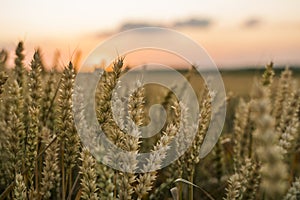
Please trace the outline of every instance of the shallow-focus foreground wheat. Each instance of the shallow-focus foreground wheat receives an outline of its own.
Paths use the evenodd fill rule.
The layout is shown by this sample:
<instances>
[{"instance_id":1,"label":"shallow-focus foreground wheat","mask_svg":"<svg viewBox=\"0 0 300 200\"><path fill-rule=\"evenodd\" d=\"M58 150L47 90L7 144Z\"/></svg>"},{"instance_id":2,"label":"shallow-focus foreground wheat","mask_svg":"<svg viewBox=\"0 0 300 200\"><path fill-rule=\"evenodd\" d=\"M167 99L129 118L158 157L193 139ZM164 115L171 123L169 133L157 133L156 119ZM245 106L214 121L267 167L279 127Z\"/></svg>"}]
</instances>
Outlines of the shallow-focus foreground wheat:
<instances>
[{"instance_id":1,"label":"shallow-focus foreground wheat","mask_svg":"<svg viewBox=\"0 0 300 200\"><path fill-rule=\"evenodd\" d=\"M119 98L115 93L115 89L121 81L124 71L123 58L118 58L113 64L112 71L104 71L99 81L94 99L97 120L101 130L112 144L129 153L125 157L111 149L98 149L99 153L94 157L89 150L97 147L98 135L92 135L94 127L89 126L83 99L91 97L77 96L80 108L73 112L73 93L82 89L75 86L76 68L71 62L60 70L55 63L50 70L45 68L41 51L36 50L29 65L25 64L24 45L22 41L16 46L14 68L7 68L8 53L3 49L0 53L0 199L155 199L300 199L300 193L300 129L299 125L300 107L300 92L298 83L291 69L285 68L278 77L279 70L274 71L272 63L267 65L262 77L256 77L252 91L248 96L241 97L237 94L227 102L234 109L229 109L227 123L221 137L211 153L207 157L200 159L199 152L212 118L212 94L204 85L199 93L199 123L192 127L187 125L189 121L187 105L177 99L171 90L161 89L163 96L158 97L151 87L141 85L141 80L135 80L136 90L130 91L124 86L120 89L129 96ZM141 137L141 127L146 125L149 121L147 112L154 101L162 104L167 114L167 119L161 130L155 136L146 139ZM171 152L182 156L171 164L159 170L153 170L161 167ZM196 127L197 132L189 148L184 151L181 145L189 140L190 131ZM99 157L119 164L121 168L117 170L105 165L99 161ZM191 70L183 73L188 81L192 82L198 76ZM138 155L146 151L153 152L152 156L140 162ZM86 135L80 137L74 123L80 123ZM128 107L121 107L125 101ZM104 150L106 158L101 157ZM186 89L182 85L182 93ZM87 78L94 73L87 74ZM176 137L179 132L183 134ZM135 173L138 168L140 173Z\"/></svg>"}]
</instances>

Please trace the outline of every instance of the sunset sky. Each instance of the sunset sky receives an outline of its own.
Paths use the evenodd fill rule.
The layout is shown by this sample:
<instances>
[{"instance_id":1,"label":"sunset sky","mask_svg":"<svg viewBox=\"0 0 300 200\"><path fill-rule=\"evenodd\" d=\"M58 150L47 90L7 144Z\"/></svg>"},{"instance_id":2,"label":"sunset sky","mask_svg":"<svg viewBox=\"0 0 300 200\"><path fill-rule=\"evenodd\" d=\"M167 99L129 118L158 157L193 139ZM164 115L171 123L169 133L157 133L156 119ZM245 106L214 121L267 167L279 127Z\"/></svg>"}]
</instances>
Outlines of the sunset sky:
<instances>
[{"instance_id":1,"label":"sunset sky","mask_svg":"<svg viewBox=\"0 0 300 200\"><path fill-rule=\"evenodd\" d=\"M29 58L33 52L35 48L41 47L46 62L50 65L56 50L62 51L61 62L66 64L76 50L81 50L83 60L99 43L118 32L132 28L146 26L155 26L171 28L187 35L205 48L218 67L261 66L272 60L279 65L300 65L300 0L276 1L272 0L219 0L201 1L197 0L173 1L165 1L157 0L147 1L135 0L119 1L115 0L105 1L54 0L50 1L32 0L0 0L0 23L1 27L0 38L0 48L4 48L10 51L13 59L13 51L18 41L23 39Z\"/></svg>"}]
</instances>

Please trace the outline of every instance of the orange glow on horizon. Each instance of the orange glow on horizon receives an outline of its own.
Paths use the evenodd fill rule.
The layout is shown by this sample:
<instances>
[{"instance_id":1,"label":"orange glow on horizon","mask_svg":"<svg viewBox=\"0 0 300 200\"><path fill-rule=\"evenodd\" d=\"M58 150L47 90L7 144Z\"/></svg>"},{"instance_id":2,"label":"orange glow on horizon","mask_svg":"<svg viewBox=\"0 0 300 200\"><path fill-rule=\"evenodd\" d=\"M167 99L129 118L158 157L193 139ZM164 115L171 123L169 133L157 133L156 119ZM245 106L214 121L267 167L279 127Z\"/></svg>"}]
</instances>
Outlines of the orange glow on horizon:
<instances>
[{"instance_id":1,"label":"orange glow on horizon","mask_svg":"<svg viewBox=\"0 0 300 200\"><path fill-rule=\"evenodd\" d=\"M299 56L300 46L300 28L292 28L282 29L278 27L263 26L255 29L231 28L217 27L209 29L191 29L185 28L177 30L194 40L205 49L218 66L228 66L263 65L271 60L279 64L300 64ZM87 55L109 36L96 37L86 36L69 40L69 44L66 44L66 39L54 40L40 40L33 44L30 40L25 40L26 65L29 65L35 49L40 48L46 64L49 68L54 65L53 60L55 56L55 52L60 51L61 55L59 59L58 64L62 66L67 65L68 62L75 59L76 66L80 66L88 56ZM165 52L148 50L135 52L126 55L125 62L126 65L134 66L151 62L155 62L168 65L179 66L186 66L187 64L183 59ZM11 45L10 50L10 58L9 65L13 67L14 51L15 46ZM80 51L80 59L78 57ZM99 60L99 64L103 61Z\"/></svg>"},{"instance_id":2,"label":"orange glow on horizon","mask_svg":"<svg viewBox=\"0 0 300 200\"><path fill-rule=\"evenodd\" d=\"M26 52L25 65L29 65L35 49L41 48L45 62L50 68L53 64L53 58L56 51L60 51L61 55L58 63L62 66L68 65L69 60L73 60L75 52L82 51L81 63L98 44L109 37L121 31L146 25L164 27L176 30L187 35L204 47L218 66L224 67L263 65L271 60L279 64L295 64L300 65L300 17L299 13L300 1L296 0L285 1L255 0L250 1L244 0L237 1L215 0L203 2L195 0L179 1L173 1L171 7L168 1L154 0L150 2L146 1L108 1L104 3L100 1L60 1L56 0L48 1L38 1L34 0L18 1L3 0L0 4L2 11L0 15L1 30L0 47L8 50L10 54L9 67L14 66L14 51L18 40L24 40ZM151 55L146 54L138 58Z\"/></svg>"}]
</instances>

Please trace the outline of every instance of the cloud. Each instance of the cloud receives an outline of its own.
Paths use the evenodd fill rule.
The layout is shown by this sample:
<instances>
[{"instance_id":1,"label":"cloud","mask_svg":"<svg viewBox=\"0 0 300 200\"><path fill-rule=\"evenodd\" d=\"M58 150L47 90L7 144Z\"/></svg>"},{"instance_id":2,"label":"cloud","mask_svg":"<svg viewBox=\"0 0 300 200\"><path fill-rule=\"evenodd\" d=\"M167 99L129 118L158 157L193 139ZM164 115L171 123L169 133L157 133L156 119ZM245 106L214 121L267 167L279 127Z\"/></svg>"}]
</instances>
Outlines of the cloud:
<instances>
[{"instance_id":1,"label":"cloud","mask_svg":"<svg viewBox=\"0 0 300 200\"><path fill-rule=\"evenodd\" d=\"M181 21L175 22L173 26L174 28L187 27L204 28L209 27L212 23L213 22L209 19L208 19L193 18L185 21Z\"/></svg>"},{"instance_id":2,"label":"cloud","mask_svg":"<svg viewBox=\"0 0 300 200\"><path fill-rule=\"evenodd\" d=\"M247 20L243 23L243 27L248 28L254 28L260 25L262 22L260 19L254 18L252 18Z\"/></svg>"},{"instance_id":3,"label":"cloud","mask_svg":"<svg viewBox=\"0 0 300 200\"><path fill-rule=\"evenodd\" d=\"M97 34L98 37L100 37L112 35L118 32L120 32L128 30L137 28L152 27L156 27L175 28L173 29L180 28L190 28L188 27L195 28L205 28L211 26L212 22L212 20L204 18L192 18L182 21L174 21L170 24L161 23L145 22L143 21L139 22L135 22L129 21L122 24L116 29L111 31L104 31ZM141 33L143 33L143 30L140 30ZM150 31L148 30L147 30L145 31Z\"/></svg>"},{"instance_id":4,"label":"cloud","mask_svg":"<svg viewBox=\"0 0 300 200\"><path fill-rule=\"evenodd\" d=\"M124 31L137 28L151 27L162 26L158 24L146 23L142 23L141 21L141 23L127 22L129 23L125 23L120 26L119 31Z\"/></svg>"},{"instance_id":5,"label":"cloud","mask_svg":"<svg viewBox=\"0 0 300 200\"><path fill-rule=\"evenodd\" d=\"M133 22L129 22L125 23L120 26L119 31L123 31L136 28L149 27L159 27L178 28L191 27L200 28L204 28L209 26L213 23L212 22L210 19L202 18L193 18L183 21L176 21L172 23L172 25L154 23L136 22L138 23Z\"/></svg>"}]
</instances>

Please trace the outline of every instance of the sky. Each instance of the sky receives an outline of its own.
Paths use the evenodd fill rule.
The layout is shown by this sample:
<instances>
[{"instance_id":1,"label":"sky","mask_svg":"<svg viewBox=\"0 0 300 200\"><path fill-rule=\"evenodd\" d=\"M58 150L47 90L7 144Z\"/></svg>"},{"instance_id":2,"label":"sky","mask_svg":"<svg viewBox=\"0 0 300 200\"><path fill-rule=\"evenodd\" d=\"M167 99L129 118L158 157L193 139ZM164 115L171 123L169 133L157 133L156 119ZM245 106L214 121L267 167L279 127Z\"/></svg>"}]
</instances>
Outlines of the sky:
<instances>
[{"instance_id":1,"label":"sky","mask_svg":"<svg viewBox=\"0 0 300 200\"><path fill-rule=\"evenodd\" d=\"M19 40L23 40L25 44L28 63L35 49L41 48L46 63L51 64L56 51L61 51L60 63L67 63L79 50L83 61L93 49L106 39L122 31L132 28L147 26L156 26L170 28L185 34L204 48L214 61L218 67L227 67L250 66L259 67L271 61L278 65L300 65L300 0L276 1L272 0L217 0L203 1L199 0L171 1L154 0L150 1L132 0L122 1L112 0L108 1L94 0L81 1L77 0L54 0L50 1L40 0L0 0L0 48L9 49L11 61L14 57L13 52ZM147 55L140 53L139 58Z\"/></svg>"}]
</instances>

